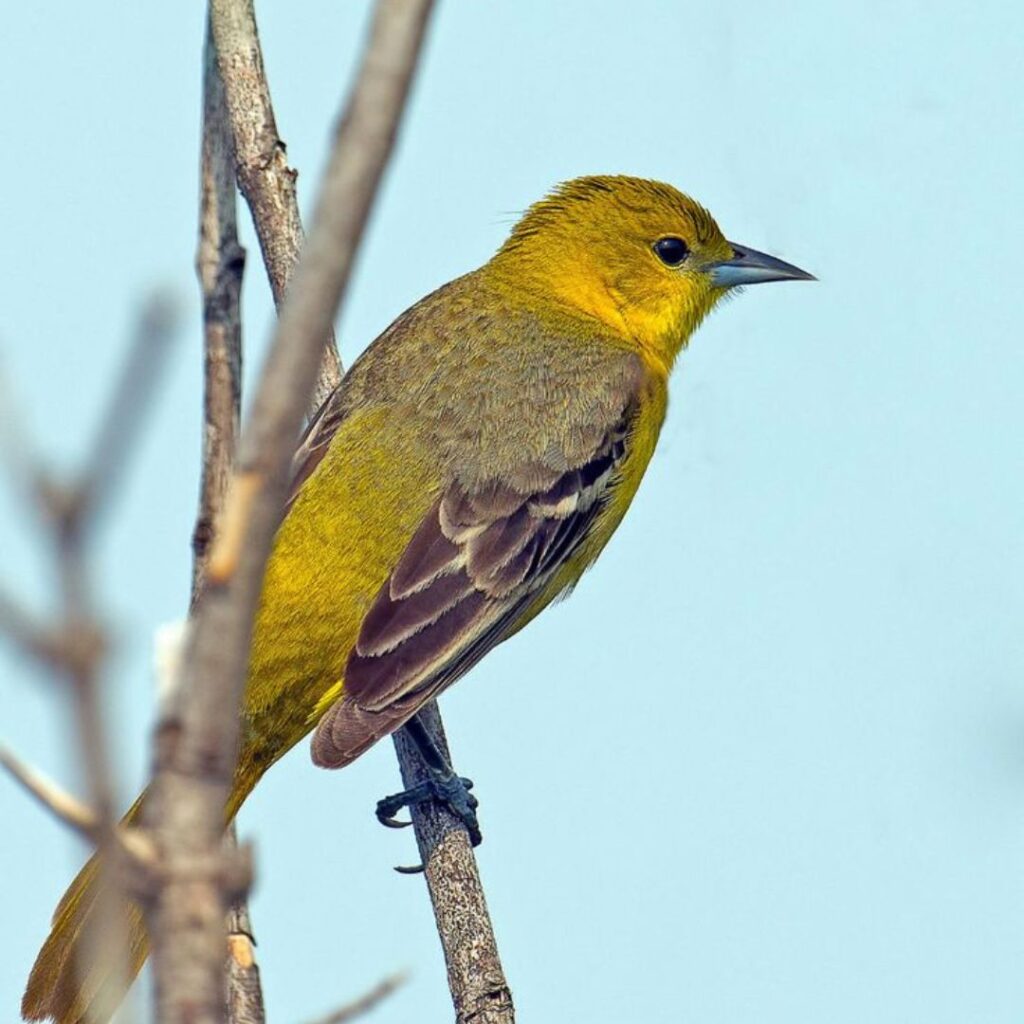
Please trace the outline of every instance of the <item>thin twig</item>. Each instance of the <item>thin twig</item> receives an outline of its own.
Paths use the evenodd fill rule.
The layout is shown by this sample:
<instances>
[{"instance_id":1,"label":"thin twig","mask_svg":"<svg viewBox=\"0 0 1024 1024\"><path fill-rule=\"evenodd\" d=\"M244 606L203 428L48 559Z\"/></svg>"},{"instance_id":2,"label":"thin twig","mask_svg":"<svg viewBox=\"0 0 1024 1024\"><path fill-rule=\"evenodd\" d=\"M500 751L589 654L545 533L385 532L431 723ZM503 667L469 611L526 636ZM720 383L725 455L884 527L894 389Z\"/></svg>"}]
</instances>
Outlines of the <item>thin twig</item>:
<instances>
[{"instance_id":1,"label":"thin twig","mask_svg":"<svg viewBox=\"0 0 1024 1024\"><path fill-rule=\"evenodd\" d=\"M40 804L71 830L93 843L98 840L98 819L94 811L37 771L29 767L5 747L0 747L0 765Z\"/></svg>"},{"instance_id":2,"label":"thin twig","mask_svg":"<svg viewBox=\"0 0 1024 1024\"><path fill-rule=\"evenodd\" d=\"M286 147L278 132L265 71L252 0L210 0L212 28L234 134L236 169L239 186L250 208L275 303L280 308L303 244L304 236L296 193L297 172L288 165ZM342 372L333 331L328 329L318 379L309 410L314 412L340 381Z\"/></svg>"},{"instance_id":3,"label":"thin twig","mask_svg":"<svg viewBox=\"0 0 1024 1024\"><path fill-rule=\"evenodd\" d=\"M259 967L255 958L255 942L252 933L247 902L243 897L233 904L228 917L227 1000L227 1024L261 1024L266 1019ZM235 841L233 827L230 831L231 842Z\"/></svg>"},{"instance_id":4,"label":"thin twig","mask_svg":"<svg viewBox=\"0 0 1024 1024\"><path fill-rule=\"evenodd\" d=\"M138 319L128 357L84 470L70 486L55 482L39 464L28 464L23 452L17 482L28 482L37 492L40 516L49 529L59 585L59 621L50 628L38 623L11 598L0 594L0 628L22 648L68 680L72 697L74 733L77 737L99 836L113 832L114 804L106 736L100 709L99 673L105 650L105 637L88 584L85 547L87 533L94 524L126 461L131 441L138 437L140 416L149 404L146 400L174 331L176 319L174 307L159 295L146 303ZM12 425L8 424L7 439L11 439Z\"/></svg>"},{"instance_id":5,"label":"thin twig","mask_svg":"<svg viewBox=\"0 0 1024 1024\"><path fill-rule=\"evenodd\" d=\"M40 514L45 508L45 494L47 486L43 462L34 448L26 428L26 419L12 391L10 382L0 368L0 460L18 498L25 499L33 514Z\"/></svg>"},{"instance_id":6,"label":"thin twig","mask_svg":"<svg viewBox=\"0 0 1024 1024\"><path fill-rule=\"evenodd\" d=\"M513 1024L515 1016L511 992L505 977L474 853L465 825L440 803L426 802L413 805L411 813L424 872L447 967L448 981L458 1024ZM415 744L403 729L393 736L405 787L411 788L429 777ZM436 702L429 703L417 715L447 757L449 752Z\"/></svg>"},{"instance_id":7,"label":"thin twig","mask_svg":"<svg viewBox=\"0 0 1024 1024\"><path fill-rule=\"evenodd\" d=\"M99 426L84 470L70 496L77 507L74 513L79 521L77 528L86 529L99 518L103 504L113 497L118 479L126 467L130 451L136 447L137 433L142 416L152 404L151 399L179 322L178 306L170 296L155 292L144 304L137 318L128 355L122 366L116 387Z\"/></svg>"},{"instance_id":8,"label":"thin twig","mask_svg":"<svg viewBox=\"0 0 1024 1024\"><path fill-rule=\"evenodd\" d=\"M145 805L146 822L153 828L163 860L160 882L145 910L152 939L157 1021L163 1024L216 1024L224 1018L222 959L225 911L244 885L244 871L223 843L224 809L231 785L238 741L238 707L246 677L251 629L267 557L281 516L295 440L316 378L325 340L349 278L354 256L390 152L418 57L429 4L407 0L381 0L358 80L339 129L316 207L312 229L285 296L270 352L258 385L223 519L208 564L205 588L195 616L178 694L158 722L151 798ZM220 43L214 20L214 42Z\"/></svg>"},{"instance_id":9,"label":"thin twig","mask_svg":"<svg viewBox=\"0 0 1024 1024\"><path fill-rule=\"evenodd\" d=\"M59 652L60 638L54 637L48 627L38 621L10 595L0 591L0 634L5 634L21 652L38 661L51 665L61 657Z\"/></svg>"},{"instance_id":10,"label":"thin twig","mask_svg":"<svg viewBox=\"0 0 1024 1024\"><path fill-rule=\"evenodd\" d=\"M127 832L116 825L111 749L102 713L101 674L106 651L106 635L91 591L87 552L88 538L113 490L133 442L139 435L139 422L175 326L174 308L163 298L155 298L146 304L136 326L130 352L85 467L71 485L57 482L39 465L24 465L18 482L34 491L35 507L50 539L58 584L58 613L53 626L38 627L7 598L0 602L0 624L68 686L71 732L76 741L88 793L87 805L78 805L7 755L4 766L37 798L97 846L101 882L94 911L89 915L85 942L105 969L104 980L90 996L90 1012L101 1018L112 1013L127 974L125 917L122 911L125 894L134 885L128 873L134 867L153 866L153 850L144 837Z\"/></svg>"},{"instance_id":11,"label":"thin twig","mask_svg":"<svg viewBox=\"0 0 1024 1024\"><path fill-rule=\"evenodd\" d=\"M23 789L59 821L86 840L95 845L102 839L98 815L94 811L41 773L27 765L6 748L0 745L0 764ZM114 833L121 848L131 859L144 866L152 866L155 862L155 850L145 835L138 829L115 827Z\"/></svg>"},{"instance_id":12,"label":"thin twig","mask_svg":"<svg viewBox=\"0 0 1024 1024\"><path fill-rule=\"evenodd\" d=\"M311 1024L347 1024L370 1012L406 982L407 976L403 971L385 978L365 994L323 1017L311 1022Z\"/></svg>"},{"instance_id":13,"label":"thin twig","mask_svg":"<svg viewBox=\"0 0 1024 1024\"><path fill-rule=\"evenodd\" d=\"M238 241L233 138L209 25L204 44L203 110L200 225L196 265L203 298L204 344L203 454L199 507L193 535L193 578L191 607L194 611L200 599L213 537L225 501L236 451L240 417L242 352L240 299L245 253ZM247 903L244 895L234 903L228 917L228 952L226 966L228 1024L264 1024L265 1008ZM234 823L229 828L230 843L237 844Z\"/></svg>"},{"instance_id":14,"label":"thin twig","mask_svg":"<svg viewBox=\"0 0 1024 1024\"><path fill-rule=\"evenodd\" d=\"M200 226L196 265L203 301L204 346L203 445L199 508L193 535L193 605L200 594L210 548L227 490L236 451L240 416L242 353L240 295L246 254L238 241L233 147L224 94L208 27L204 48L204 95L201 169Z\"/></svg>"}]
</instances>

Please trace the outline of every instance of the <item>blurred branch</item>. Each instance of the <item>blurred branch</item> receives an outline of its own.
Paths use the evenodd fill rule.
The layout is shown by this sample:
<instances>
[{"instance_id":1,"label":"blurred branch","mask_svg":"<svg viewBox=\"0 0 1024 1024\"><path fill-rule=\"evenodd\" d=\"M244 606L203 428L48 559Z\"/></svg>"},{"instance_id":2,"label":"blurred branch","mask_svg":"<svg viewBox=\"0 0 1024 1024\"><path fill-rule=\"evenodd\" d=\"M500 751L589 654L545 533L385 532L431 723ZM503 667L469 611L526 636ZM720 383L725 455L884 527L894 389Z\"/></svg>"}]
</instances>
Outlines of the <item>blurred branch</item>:
<instances>
[{"instance_id":1,"label":"blurred branch","mask_svg":"<svg viewBox=\"0 0 1024 1024\"><path fill-rule=\"evenodd\" d=\"M434 801L414 804L411 810L417 841L444 955L457 1024L513 1024L515 1016L511 993L503 970L474 853L465 825L445 806ZM394 735L404 786L409 789L428 778L427 771L414 742L403 729ZM429 703L417 715L451 763L448 747L436 702Z\"/></svg>"},{"instance_id":2,"label":"blurred branch","mask_svg":"<svg viewBox=\"0 0 1024 1024\"><path fill-rule=\"evenodd\" d=\"M110 746L102 714L101 671L106 652L106 632L94 607L87 562L87 542L123 471L131 445L139 435L140 420L174 331L176 314L169 301L156 295L144 307L136 324L130 351L84 468L71 483L60 482L27 454L33 450L28 444L16 455L7 454L5 461L15 469L15 484L27 494L49 540L57 578L57 611L52 625L41 625L10 598L0 598L0 626L20 647L67 684L72 727L88 790L88 804L80 804L6 753L3 766L38 800L66 824L96 844L103 880L89 939L114 976L126 971L124 926L118 908L127 884L126 868L152 866L153 850L144 837L126 832L115 824ZM9 422L2 438L9 444L17 435Z\"/></svg>"},{"instance_id":3,"label":"blurred branch","mask_svg":"<svg viewBox=\"0 0 1024 1024\"><path fill-rule=\"evenodd\" d=\"M60 640L52 635L48 628L39 622L11 596L0 591L0 633L5 634L11 642L25 654L34 659L51 665L61 657L58 648Z\"/></svg>"},{"instance_id":4,"label":"blurred branch","mask_svg":"<svg viewBox=\"0 0 1024 1024\"><path fill-rule=\"evenodd\" d=\"M249 205L276 306L281 305L305 239L296 196L297 172L288 165L285 143L279 137L264 66L252 0L210 0L211 24L234 137L236 170L239 187ZM310 408L313 412L339 383L342 373L333 330L328 326L320 371Z\"/></svg>"},{"instance_id":5,"label":"blurred branch","mask_svg":"<svg viewBox=\"0 0 1024 1024\"><path fill-rule=\"evenodd\" d=\"M209 26L204 43L200 224L196 267L202 292L204 333L203 451L199 506L193 537L193 577L190 607L194 611L200 599L217 522L224 505L236 451L240 423L242 348L240 297L246 255L238 240L233 136ZM246 898L242 895L231 907L227 923L226 1009L228 1024L264 1024L265 1008ZM229 842L237 844L234 823L229 828Z\"/></svg>"},{"instance_id":6,"label":"blurred branch","mask_svg":"<svg viewBox=\"0 0 1024 1024\"><path fill-rule=\"evenodd\" d=\"M102 841L102 831L98 817L92 809L65 791L55 783L24 763L5 747L0 746L0 764L23 789L63 824L95 846ZM130 860L147 867L155 865L155 851L143 832L137 829L126 829L115 825L113 834L122 851Z\"/></svg>"},{"instance_id":7,"label":"blurred branch","mask_svg":"<svg viewBox=\"0 0 1024 1024\"><path fill-rule=\"evenodd\" d=\"M74 710L74 726L90 794L90 803L99 835L109 835L113 824L113 800L107 741L100 711L98 677L106 646L105 632L95 612L88 581L85 544L127 460L131 442L139 435L139 422L175 328L175 311L167 300L156 295L144 306L136 325L129 354L84 469L72 483L57 482L41 464L29 463L28 444L18 453L5 452L5 461L15 468L15 485L30 492L29 496L50 539L58 582L59 610L53 625L43 625L8 595L0 595L0 630L30 655L67 680ZM17 436L9 423L2 439L9 444Z\"/></svg>"},{"instance_id":8,"label":"blurred branch","mask_svg":"<svg viewBox=\"0 0 1024 1024\"><path fill-rule=\"evenodd\" d=\"M155 385L159 377L179 320L177 305L169 296L156 292L145 304L137 320L128 357L124 362L111 400L95 437L91 454L77 486L68 493L70 508L66 514L76 520L73 528L88 528L102 513L102 504L114 495L119 478L126 466L131 449L135 446L142 415L151 405Z\"/></svg>"},{"instance_id":9,"label":"blurred branch","mask_svg":"<svg viewBox=\"0 0 1024 1024\"><path fill-rule=\"evenodd\" d=\"M5 747L0 747L0 765L39 803L59 820L73 831L95 844L99 839L98 819L95 812L36 771L26 765Z\"/></svg>"},{"instance_id":10,"label":"blurred branch","mask_svg":"<svg viewBox=\"0 0 1024 1024\"><path fill-rule=\"evenodd\" d=\"M406 976L402 971L385 978L373 988L357 999L316 1020L311 1024L347 1024L368 1013L406 982Z\"/></svg>"},{"instance_id":11,"label":"blurred branch","mask_svg":"<svg viewBox=\"0 0 1024 1024\"><path fill-rule=\"evenodd\" d=\"M246 887L246 866L223 841L224 810L231 786L239 735L239 704L246 678L252 622L272 541L281 517L295 442L317 375L326 338L349 279L355 253L392 146L418 55L429 4L410 0L381 0L356 84L339 127L306 244L285 294L269 355L259 381L217 538L208 558L203 596L197 607L175 699L168 702L157 727L151 797L143 808L163 859L161 876L145 912L152 941L157 1020L162 1024L215 1024L224 1017L222 962L225 912ZM211 0L214 43L221 45L217 16L218 0Z\"/></svg>"}]
</instances>

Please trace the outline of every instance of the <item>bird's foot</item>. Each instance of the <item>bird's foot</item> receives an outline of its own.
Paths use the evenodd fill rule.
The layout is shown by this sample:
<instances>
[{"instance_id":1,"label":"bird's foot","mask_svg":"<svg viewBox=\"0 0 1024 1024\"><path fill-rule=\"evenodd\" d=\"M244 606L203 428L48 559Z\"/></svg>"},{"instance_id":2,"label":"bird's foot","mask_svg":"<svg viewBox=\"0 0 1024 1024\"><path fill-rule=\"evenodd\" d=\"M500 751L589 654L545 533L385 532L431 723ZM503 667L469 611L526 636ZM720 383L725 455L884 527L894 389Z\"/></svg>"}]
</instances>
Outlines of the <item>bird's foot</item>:
<instances>
[{"instance_id":1,"label":"bird's foot","mask_svg":"<svg viewBox=\"0 0 1024 1024\"><path fill-rule=\"evenodd\" d=\"M432 800L446 805L449 809L465 826L474 848L481 843L482 837L476 812L479 802L469 791L473 788L473 781L450 772L445 773L428 769L429 773L427 779L405 791L382 798L377 804L376 815L380 823L390 828L403 828L411 825L412 821L400 821L393 816L402 808Z\"/></svg>"}]
</instances>

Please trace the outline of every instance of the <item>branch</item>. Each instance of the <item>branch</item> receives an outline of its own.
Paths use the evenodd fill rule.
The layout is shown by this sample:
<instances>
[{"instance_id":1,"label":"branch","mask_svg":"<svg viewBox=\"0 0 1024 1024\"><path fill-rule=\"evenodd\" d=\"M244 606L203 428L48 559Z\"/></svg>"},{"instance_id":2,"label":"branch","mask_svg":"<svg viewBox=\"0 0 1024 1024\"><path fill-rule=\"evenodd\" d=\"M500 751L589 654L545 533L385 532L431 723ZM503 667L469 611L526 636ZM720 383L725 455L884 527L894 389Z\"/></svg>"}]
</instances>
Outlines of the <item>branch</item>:
<instances>
[{"instance_id":1,"label":"branch","mask_svg":"<svg viewBox=\"0 0 1024 1024\"><path fill-rule=\"evenodd\" d=\"M87 561L87 542L127 460L129 448L139 433L139 422L163 356L174 333L174 310L166 300L154 298L147 304L139 318L130 352L84 469L72 484L59 483L24 453L15 468L18 484L28 490L50 541L58 582L58 612L52 626L40 627L9 599L0 600L0 623L23 648L65 681L72 713L71 729L77 742L89 796L87 806L78 803L6 754L3 765L39 800L68 825L91 840L97 847L101 880L95 912L90 914L86 940L108 973L104 991L121 989L119 978L127 979L127 936L120 902L132 883L131 868L153 866L156 851L143 836L124 831L115 824L110 748L102 713L101 672L106 651L106 636L92 597Z\"/></svg>"},{"instance_id":2,"label":"branch","mask_svg":"<svg viewBox=\"0 0 1024 1024\"><path fill-rule=\"evenodd\" d=\"M316 1020L312 1024L348 1024L352 1021L376 1008L378 1004L389 996L406 982L406 975L401 972L385 978L373 988L357 999Z\"/></svg>"},{"instance_id":3,"label":"branch","mask_svg":"<svg viewBox=\"0 0 1024 1024\"><path fill-rule=\"evenodd\" d=\"M142 416L151 405L153 390L162 370L179 322L177 305L169 296L155 292L145 303L137 319L128 355L123 364L117 384L95 437L90 456L76 486L68 495L72 513L78 520L74 527L88 528L99 519L104 503L114 495L119 477L127 465L128 455L135 445Z\"/></svg>"},{"instance_id":4,"label":"branch","mask_svg":"<svg viewBox=\"0 0 1024 1024\"><path fill-rule=\"evenodd\" d=\"M208 562L205 589L197 608L176 700L170 701L157 726L152 790L144 811L163 859L164 872L145 912L152 939L157 1021L161 1024L217 1024L223 1017L222 953L224 940L224 916L243 879L240 866L223 843L224 810L231 786L238 741L239 705L246 678L252 622L272 541L281 517L295 441L316 378L326 337L349 278L357 247L393 143L417 59L430 4L419 0L381 0L358 78L336 138L314 216L312 229L283 301L268 359L259 381L223 519ZM216 17L212 16L214 41L220 46Z\"/></svg>"},{"instance_id":5,"label":"branch","mask_svg":"<svg viewBox=\"0 0 1024 1024\"><path fill-rule=\"evenodd\" d=\"M24 763L5 747L0 746L0 764L33 798L59 821L84 839L97 846L103 841L102 830L98 816L92 809L65 791L55 783ZM152 868L155 864L155 850L145 835L139 830L115 826L114 835L122 853L138 866Z\"/></svg>"},{"instance_id":6,"label":"branch","mask_svg":"<svg viewBox=\"0 0 1024 1024\"><path fill-rule=\"evenodd\" d=\"M113 828L113 801L107 742L99 700L99 673L105 650L105 633L94 609L86 565L85 542L123 469L132 442L139 435L139 422L175 328L175 309L165 298L155 296L145 305L138 318L130 350L84 470L71 485L58 483L26 453L34 450L26 443L20 456L6 453L18 485L29 490L44 526L48 527L59 584L59 612L56 624L42 626L9 597L0 594L0 627L24 650L67 679L74 709L74 724L99 836L109 835ZM9 423L4 439L9 444L17 438Z\"/></svg>"},{"instance_id":7,"label":"branch","mask_svg":"<svg viewBox=\"0 0 1024 1024\"><path fill-rule=\"evenodd\" d=\"M76 833L94 844L98 841L99 835L97 814L76 798L67 793L51 780L26 765L5 747L0 746L0 765L40 804L62 823Z\"/></svg>"},{"instance_id":8,"label":"branch","mask_svg":"<svg viewBox=\"0 0 1024 1024\"><path fill-rule=\"evenodd\" d=\"M196 268L202 293L204 336L203 448L199 506L192 542L194 555L192 597L193 606L201 590L217 519L222 509L236 451L240 414L242 354L240 299L245 253L238 240L232 138L221 82L208 27L204 48L203 110L199 244L196 257Z\"/></svg>"},{"instance_id":9,"label":"branch","mask_svg":"<svg viewBox=\"0 0 1024 1024\"><path fill-rule=\"evenodd\" d=\"M218 518L222 512L236 451L240 420L242 353L240 299L245 253L238 241L233 137L209 25L204 43L200 226L196 266L203 298L204 341L203 450L199 506L193 537L193 574L190 610L196 609L205 580L206 568ZM264 1024L265 1007L246 900L242 896L234 903L228 916L227 997L227 1018L230 1024ZM229 830L230 842L238 844L233 822Z\"/></svg>"},{"instance_id":10,"label":"branch","mask_svg":"<svg viewBox=\"0 0 1024 1024\"><path fill-rule=\"evenodd\" d=\"M449 985L458 1024L513 1024L515 1017L511 993L504 974L474 853L464 824L443 805L433 802L415 803L411 810L420 854L446 963ZM427 779L427 771L414 743L403 729L393 736L405 787L410 788ZM449 752L437 703L432 701L417 714L447 757Z\"/></svg>"},{"instance_id":11,"label":"branch","mask_svg":"<svg viewBox=\"0 0 1024 1024\"><path fill-rule=\"evenodd\" d=\"M25 654L34 659L47 664L51 667L60 662L59 638L55 638L47 627L40 623L10 595L0 591L0 634L6 634L13 644Z\"/></svg>"},{"instance_id":12,"label":"branch","mask_svg":"<svg viewBox=\"0 0 1024 1024\"><path fill-rule=\"evenodd\" d=\"M276 306L281 305L303 244L304 235L296 195L297 172L287 164L286 146L279 137L263 61L252 0L211 0L209 14L234 137L236 170L239 187L250 208ZM339 383L342 373L333 330L328 327L320 371L310 410L314 411Z\"/></svg>"}]
</instances>

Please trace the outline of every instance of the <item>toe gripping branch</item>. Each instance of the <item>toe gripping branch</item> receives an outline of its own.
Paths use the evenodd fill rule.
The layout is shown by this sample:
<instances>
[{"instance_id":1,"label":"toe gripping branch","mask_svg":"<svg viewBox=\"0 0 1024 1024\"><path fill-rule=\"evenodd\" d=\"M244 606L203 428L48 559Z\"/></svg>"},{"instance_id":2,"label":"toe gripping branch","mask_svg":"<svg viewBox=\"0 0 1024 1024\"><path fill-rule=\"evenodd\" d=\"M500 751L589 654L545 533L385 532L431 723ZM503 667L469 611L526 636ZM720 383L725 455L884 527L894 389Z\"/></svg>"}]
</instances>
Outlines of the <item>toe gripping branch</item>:
<instances>
[{"instance_id":1,"label":"toe gripping branch","mask_svg":"<svg viewBox=\"0 0 1024 1024\"><path fill-rule=\"evenodd\" d=\"M472 846L476 847L482 842L482 836L476 812L479 802L470 792L474 784L470 779L456 775L448 761L418 717L414 717L404 727L418 749L426 767L427 779L410 788L377 801L376 815L381 824L390 828L405 828L414 823L398 819L394 816L401 808L432 801L444 804L466 827ZM407 874L421 873L425 866L421 864L414 867L396 867L396 871Z\"/></svg>"}]
</instances>

